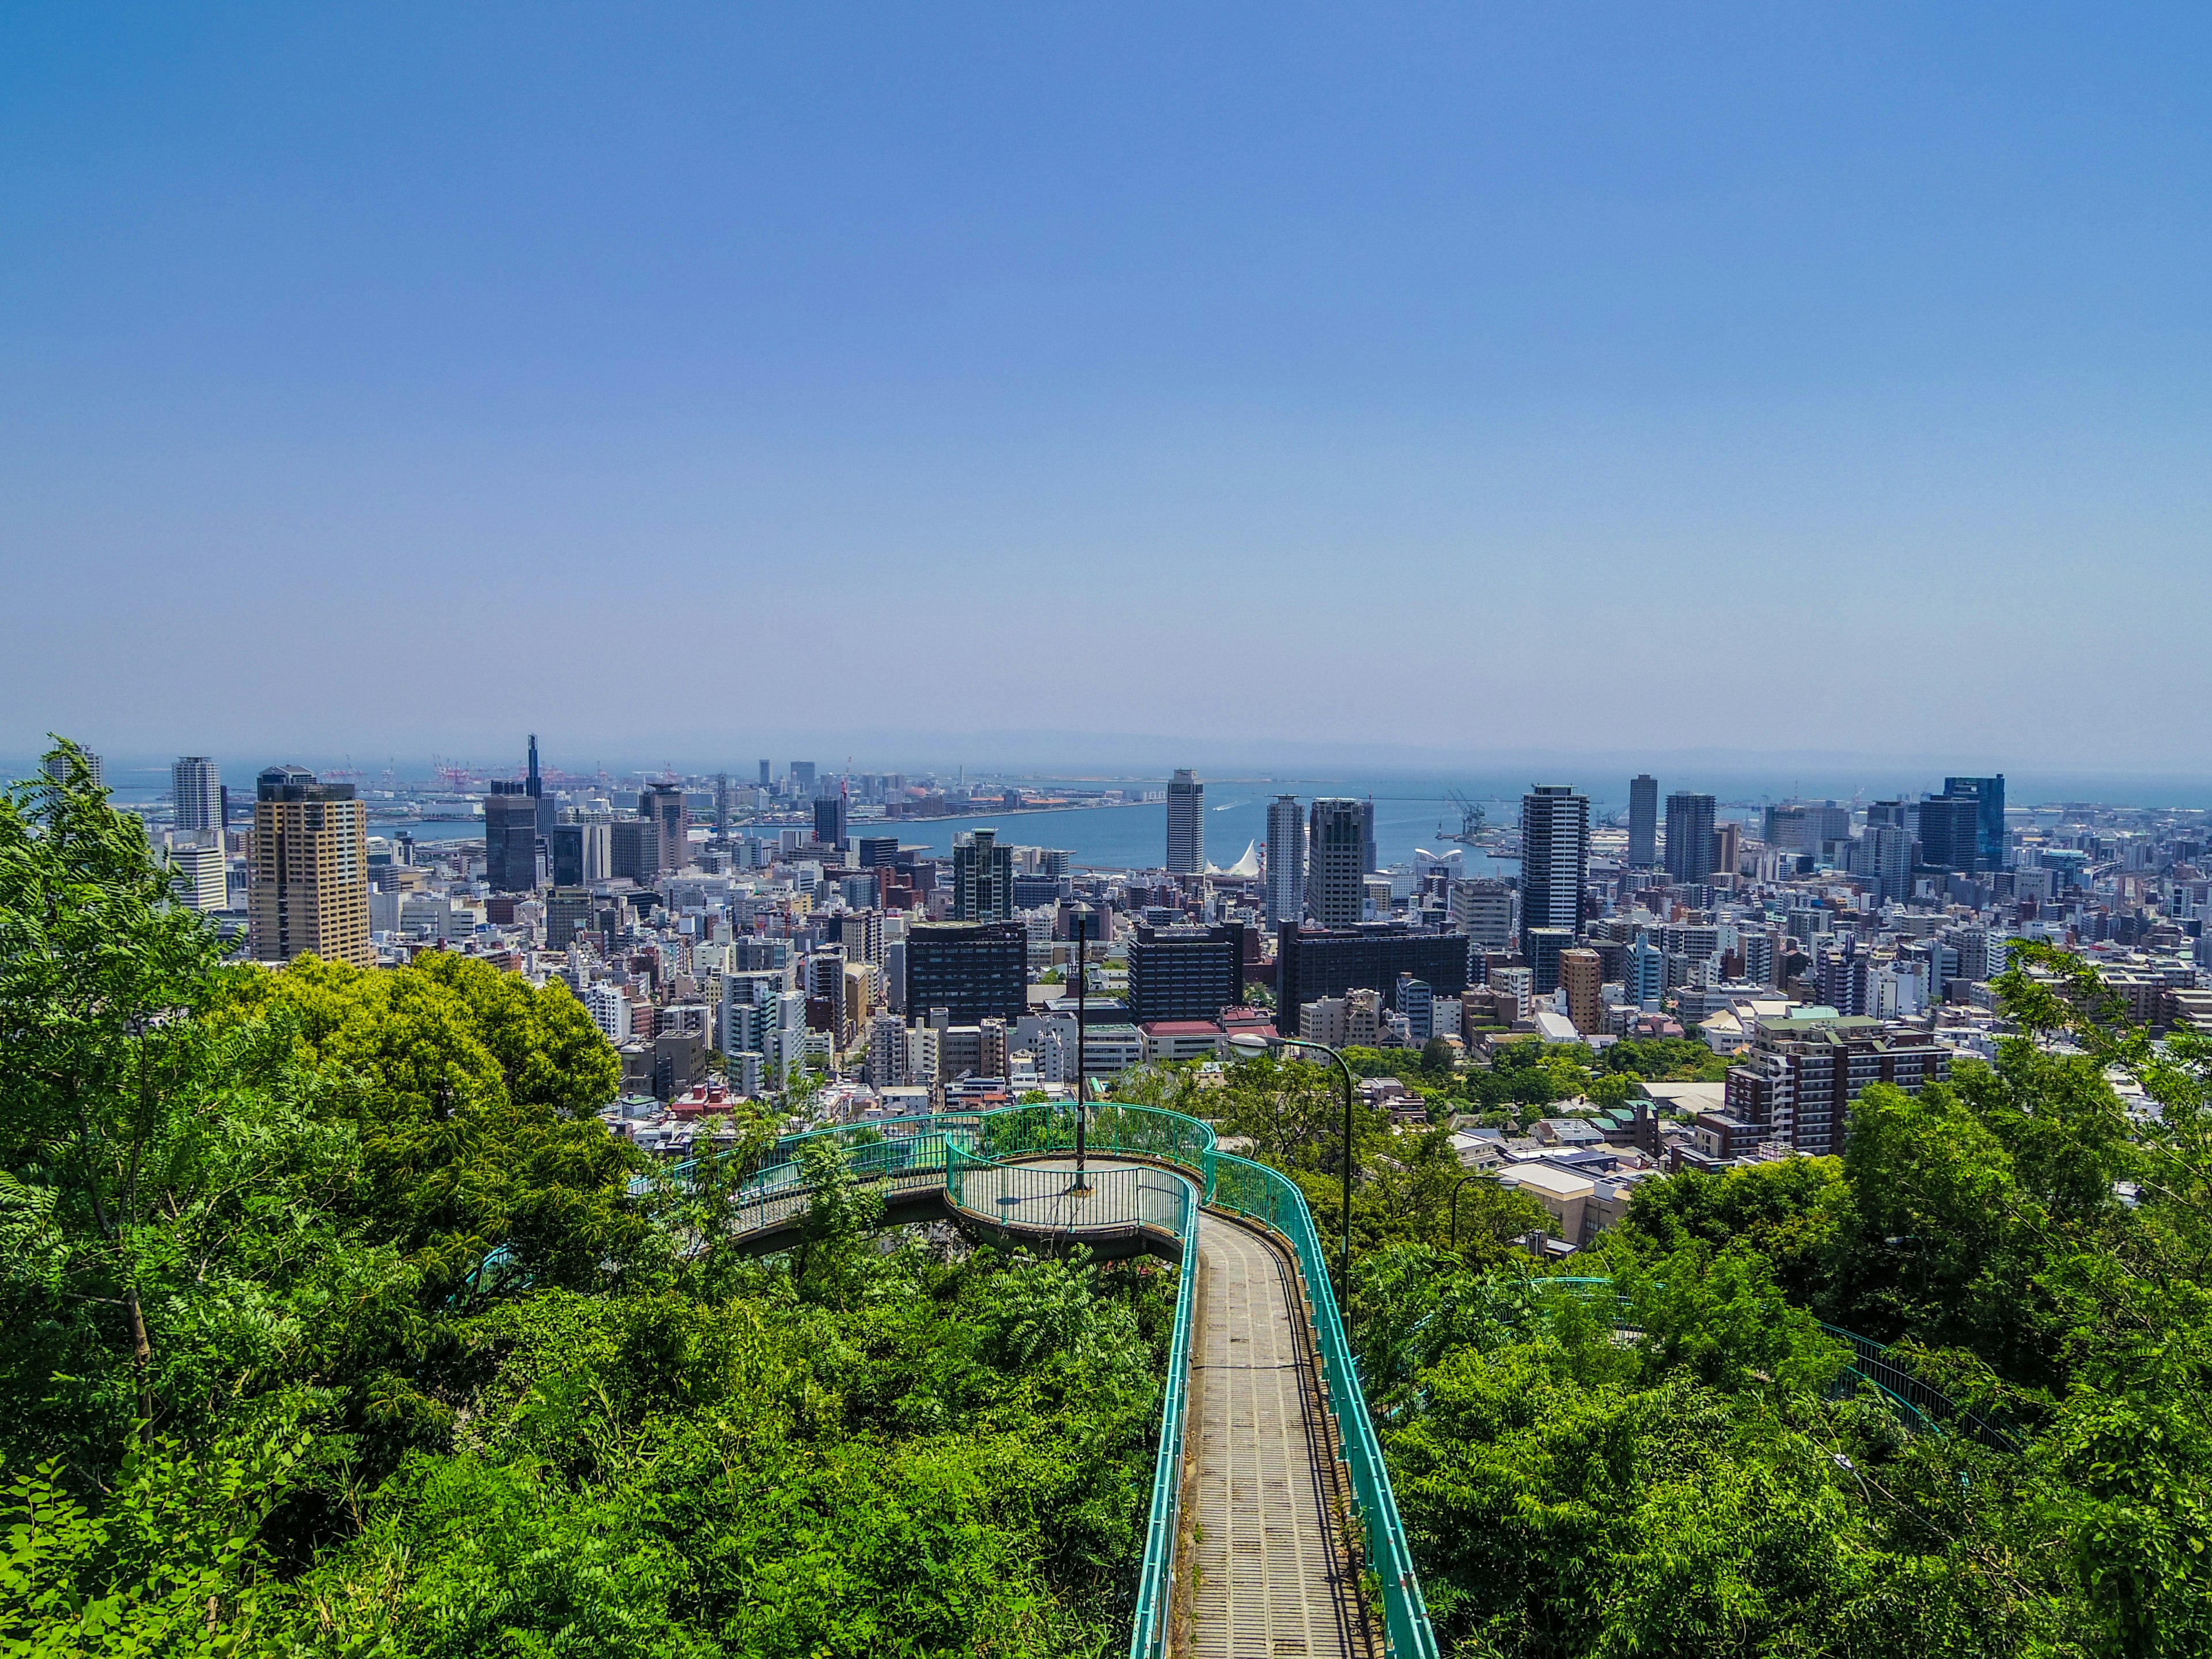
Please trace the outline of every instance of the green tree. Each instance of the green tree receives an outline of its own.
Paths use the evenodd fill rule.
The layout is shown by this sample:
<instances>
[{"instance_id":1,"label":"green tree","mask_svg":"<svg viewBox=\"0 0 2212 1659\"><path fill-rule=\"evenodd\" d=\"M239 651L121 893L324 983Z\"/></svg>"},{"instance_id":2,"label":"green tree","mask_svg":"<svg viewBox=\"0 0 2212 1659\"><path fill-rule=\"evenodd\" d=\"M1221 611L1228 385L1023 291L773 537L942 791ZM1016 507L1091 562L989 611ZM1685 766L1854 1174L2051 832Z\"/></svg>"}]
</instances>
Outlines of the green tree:
<instances>
[{"instance_id":1,"label":"green tree","mask_svg":"<svg viewBox=\"0 0 2212 1659\"><path fill-rule=\"evenodd\" d=\"M200 917L173 902L167 876L153 860L140 820L113 809L76 744L59 739L46 758L52 780L14 786L0 796L0 1158L10 1176L10 1208L33 1216L48 1255L48 1280L67 1317L130 1353L137 1417L149 1437L159 1414L153 1333L145 1309L150 1255L161 1250L171 1193L196 1182L207 1095L196 1088L207 1034L194 1017L211 995L218 944Z\"/></svg>"}]
</instances>

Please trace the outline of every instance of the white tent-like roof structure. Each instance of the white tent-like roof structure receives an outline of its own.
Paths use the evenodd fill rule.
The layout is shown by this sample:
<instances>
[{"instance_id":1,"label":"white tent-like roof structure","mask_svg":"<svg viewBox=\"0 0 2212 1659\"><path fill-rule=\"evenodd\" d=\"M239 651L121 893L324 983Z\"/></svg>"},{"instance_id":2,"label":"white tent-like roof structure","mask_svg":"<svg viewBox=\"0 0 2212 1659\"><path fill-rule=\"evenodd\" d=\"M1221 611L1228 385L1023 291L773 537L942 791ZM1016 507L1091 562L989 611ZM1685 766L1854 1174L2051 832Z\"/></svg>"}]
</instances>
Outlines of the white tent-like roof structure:
<instances>
[{"instance_id":1,"label":"white tent-like roof structure","mask_svg":"<svg viewBox=\"0 0 2212 1659\"><path fill-rule=\"evenodd\" d=\"M1209 875L1246 879L1255 878L1261 874L1260 855L1256 842L1248 842L1248 846L1243 854L1235 863L1224 869L1209 864L1206 873Z\"/></svg>"}]
</instances>

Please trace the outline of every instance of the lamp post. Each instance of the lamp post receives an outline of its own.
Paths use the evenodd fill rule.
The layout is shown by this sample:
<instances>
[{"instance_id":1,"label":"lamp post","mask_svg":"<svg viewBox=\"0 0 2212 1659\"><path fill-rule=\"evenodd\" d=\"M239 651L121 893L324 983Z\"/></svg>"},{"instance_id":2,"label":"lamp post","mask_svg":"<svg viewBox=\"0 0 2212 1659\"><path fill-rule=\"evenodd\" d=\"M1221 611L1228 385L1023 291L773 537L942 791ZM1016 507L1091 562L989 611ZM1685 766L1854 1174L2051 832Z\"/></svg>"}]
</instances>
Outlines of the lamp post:
<instances>
[{"instance_id":1,"label":"lamp post","mask_svg":"<svg viewBox=\"0 0 2212 1659\"><path fill-rule=\"evenodd\" d=\"M1456 1224L1457 1207L1462 1189L1470 1182L1477 1180L1497 1180L1494 1172L1487 1170L1479 1170L1464 1175L1455 1182L1450 1198L1450 1248L1456 1251Z\"/></svg>"},{"instance_id":2,"label":"lamp post","mask_svg":"<svg viewBox=\"0 0 2212 1659\"><path fill-rule=\"evenodd\" d=\"M1356 1083L1353 1073L1342 1054L1328 1045L1304 1038L1277 1036L1272 1042L1276 1048L1304 1048L1326 1054L1340 1069L1344 1080L1343 1162L1343 1209L1340 1273L1344 1289L1341 1316L1348 1340L1352 1327L1350 1269L1354 1148L1354 1105ZM1255 1056L1267 1050L1270 1040L1250 1035L1241 1035L1229 1039L1231 1048L1246 1056Z\"/></svg>"},{"instance_id":3,"label":"lamp post","mask_svg":"<svg viewBox=\"0 0 2212 1659\"><path fill-rule=\"evenodd\" d=\"M1076 1148L1077 1171L1071 1193L1089 1193L1086 1170L1087 1083L1086 1060L1087 936L1097 913L1091 905L1079 902L1072 909L1070 918L1078 946L1078 1026L1076 1086L1078 1111Z\"/></svg>"}]
</instances>

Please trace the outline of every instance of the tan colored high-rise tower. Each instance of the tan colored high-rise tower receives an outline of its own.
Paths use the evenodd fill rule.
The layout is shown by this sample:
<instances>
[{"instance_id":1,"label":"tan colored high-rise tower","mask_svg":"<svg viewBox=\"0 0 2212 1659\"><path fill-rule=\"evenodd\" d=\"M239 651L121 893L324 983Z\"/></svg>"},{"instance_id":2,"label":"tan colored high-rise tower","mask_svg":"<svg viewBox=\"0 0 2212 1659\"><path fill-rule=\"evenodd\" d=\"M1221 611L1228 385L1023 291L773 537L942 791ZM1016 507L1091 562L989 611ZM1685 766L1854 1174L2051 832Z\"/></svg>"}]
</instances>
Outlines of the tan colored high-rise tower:
<instances>
[{"instance_id":1,"label":"tan colored high-rise tower","mask_svg":"<svg viewBox=\"0 0 2212 1659\"><path fill-rule=\"evenodd\" d=\"M367 967L375 964L368 921L365 804L356 798L354 785L319 784L313 773L295 766L277 766L261 773L258 781L249 896L249 947L255 960L278 963L310 952L323 959Z\"/></svg>"}]
</instances>

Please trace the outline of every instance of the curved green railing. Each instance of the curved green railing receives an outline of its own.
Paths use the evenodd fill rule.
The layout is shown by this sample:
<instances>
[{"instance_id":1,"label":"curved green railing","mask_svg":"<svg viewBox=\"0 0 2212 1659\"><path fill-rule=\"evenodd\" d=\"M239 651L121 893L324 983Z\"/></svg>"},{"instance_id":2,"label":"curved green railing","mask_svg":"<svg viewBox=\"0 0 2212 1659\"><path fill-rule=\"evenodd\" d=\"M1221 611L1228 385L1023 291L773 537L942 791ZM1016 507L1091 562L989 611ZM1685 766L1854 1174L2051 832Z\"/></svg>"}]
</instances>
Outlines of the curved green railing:
<instances>
[{"instance_id":1,"label":"curved green railing","mask_svg":"<svg viewBox=\"0 0 2212 1659\"><path fill-rule=\"evenodd\" d=\"M1210 1125L1166 1109L1107 1103L1093 1106L1085 1137L1087 1150L1106 1158L1139 1156L1188 1172L1205 1205L1263 1224L1285 1241L1297 1263L1351 1485L1358 1529L1379 1599L1392 1659L1435 1659L1437 1650L1412 1557L1328 1273L1328 1262L1303 1192L1291 1179L1268 1166L1218 1151ZM1077 1108L1066 1103L1010 1107L981 1114L950 1114L833 1127L783 1139L778 1160L746 1183L736 1201L744 1227L773 1226L803 1210L807 1196L796 1153L803 1141L829 1138L847 1152L854 1173L901 1190L960 1184L963 1168L1073 1152ZM1185 1219L1183 1274L1133 1640L1132 1659L1156 1659L1165 1649L1171 1609L1194 1272L1196 1206ZM670 1172L682 1179L689 1170L679 1164Z\"/></svg>"},{"instance_id":2,"label":"curved green railing","mask_svg":"<svg viewBox=\"0 0 2212 1659\"><path fill-rule=\"evenodd\" d=\"M1838 1378L1836 1398L1844 1398L1865 1384L1883 1396L1910 1425L1940 1434L1948 1422L1961 1425L1969 1437L1997 1449L2016 1452L2021 1449L2015 1437L2002 1426L1961 1405L1923 1381L1893 1358L1888 1346L1848 1328L1821 1322L1824 1334L1846 1345L1852 1352ZM1526 1281L1535 1287L1611 1290L1613 1281L1610 1277L1539 1277Z\"/></svg>"}]
</instances>

